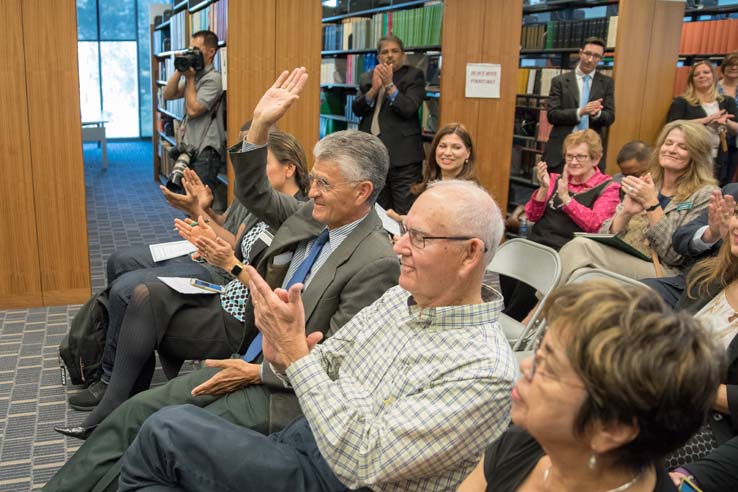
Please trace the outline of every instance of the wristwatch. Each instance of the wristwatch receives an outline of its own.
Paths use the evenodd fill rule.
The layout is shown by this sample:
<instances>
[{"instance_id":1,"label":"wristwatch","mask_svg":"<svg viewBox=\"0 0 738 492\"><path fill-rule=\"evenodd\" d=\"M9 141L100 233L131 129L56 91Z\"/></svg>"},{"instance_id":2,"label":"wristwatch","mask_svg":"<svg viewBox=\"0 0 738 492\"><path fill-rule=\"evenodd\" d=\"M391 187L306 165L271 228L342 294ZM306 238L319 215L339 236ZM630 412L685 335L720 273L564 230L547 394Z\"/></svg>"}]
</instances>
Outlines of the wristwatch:
<instances>
[{"instance_id":1,"label":"wristwatch","mask_svg":"<svg viewBox=\"0 0 738 492\"><path fill-rule=\"evenodd\" d=\"M391 82L385 86L385 90L387 91L391 91L394 86L394 84L395 83Z\"/></svg>"},{"instance_id":2,"label":"wristwatch","mask_svg":"<svg viewBox=\"0 0 738 492\"><path fill-rule=\"evenodd\" d=\"M244 263L238 262L230 269L229 273L236 279L245 267Z\"/></svg>"}]
</instances>

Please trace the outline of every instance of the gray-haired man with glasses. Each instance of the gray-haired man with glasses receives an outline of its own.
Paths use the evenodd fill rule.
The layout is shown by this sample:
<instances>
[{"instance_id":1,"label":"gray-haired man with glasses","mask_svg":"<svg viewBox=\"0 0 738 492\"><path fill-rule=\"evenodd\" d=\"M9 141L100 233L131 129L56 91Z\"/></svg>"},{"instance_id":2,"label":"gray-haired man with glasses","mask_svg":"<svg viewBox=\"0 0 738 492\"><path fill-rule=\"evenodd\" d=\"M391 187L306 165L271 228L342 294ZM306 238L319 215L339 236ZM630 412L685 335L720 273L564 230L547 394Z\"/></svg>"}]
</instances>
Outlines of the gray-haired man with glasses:
<instances>
[{"instance_id":1,"label":"gray-haired man with glasses","mask_svg":"<svg viewBox=\"0 0 738 492\"><path fill-rule=\"evenodd\" d=\"M302 286L273 290L253 268L247 266L257 325L264 336L264 355L275 374L294 389L304 414L280 432L265 436L190 405L169 406L148 419L124 457L120 483L120 490L231 490L269 492L340 492L364 487L375 491L436 492L454 490L477 462L482 448L507 428L511 386L516 376L515 359L498 321L502 297L482 286L484 271L503 235L501 212L487 192L468 180L436 182L420 195L406 217L407 231L393 245L401 264L399 286L389 289L381 298L357 314L325 343L314 346L320 335L305 336Z\"/></svg>"},{"instance_id":2,"label":"gray-haired man with glasses","mask_svg":"<svg viewBox=\"0 0 738 492\"><path fill-rule=\"evenodd\" d=\"M590 37L585 40L579 52L579 62L575 69L552 79L548 102L547 119L553 126L542 158L547 164L550 172L561 174L564 164L561 147L567 135L575 130L592 129L598 133L603 143L603 149L607 146L607 129L615 120L614 80L596 71L597 66L604 56L606 46L602 38ZM599 166L604 170L605 158L604 154Z\"/></svg>"}]
</instances>

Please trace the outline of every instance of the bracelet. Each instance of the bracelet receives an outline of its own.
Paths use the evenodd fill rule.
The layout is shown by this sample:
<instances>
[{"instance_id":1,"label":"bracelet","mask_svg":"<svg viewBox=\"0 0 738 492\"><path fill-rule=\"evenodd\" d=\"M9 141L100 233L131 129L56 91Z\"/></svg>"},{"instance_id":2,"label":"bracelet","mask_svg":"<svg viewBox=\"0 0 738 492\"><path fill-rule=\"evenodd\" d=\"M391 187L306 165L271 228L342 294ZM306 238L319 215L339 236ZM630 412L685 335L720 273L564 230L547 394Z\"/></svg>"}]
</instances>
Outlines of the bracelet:
<instances>
[{"instance_id":1,"label":"bracelet","mask_svg":"<svg viewBox=\"0 0 738 492\"><path fill-rule=\"evenodd\" d=\"M655 210L661 206L660 203L657 203L653 205L643 209L647 212L651 212Z\"/></svg>"}]
</instances>

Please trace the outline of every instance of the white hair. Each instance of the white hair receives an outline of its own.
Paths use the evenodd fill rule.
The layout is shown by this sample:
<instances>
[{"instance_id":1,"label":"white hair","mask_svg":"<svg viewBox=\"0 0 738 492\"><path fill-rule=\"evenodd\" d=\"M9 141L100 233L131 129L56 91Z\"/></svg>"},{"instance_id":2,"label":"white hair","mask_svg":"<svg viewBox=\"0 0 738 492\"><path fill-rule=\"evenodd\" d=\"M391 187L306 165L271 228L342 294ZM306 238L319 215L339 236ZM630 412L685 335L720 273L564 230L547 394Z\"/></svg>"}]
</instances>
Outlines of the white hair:
<instances>
[{"instance_id":1,"label":"white hair","mask_svg":"<svg viewBox=\"0 0 738 492\"><path fill-rule=\"evenodd\" d=\"M453 179L430 182L427 189L454 196L445 203L455 220L454 234L476 237L483 241L487 250L484 256L484 265L489 264L499 245L504 233L504 224L500 208L490 194L474 181Z\"/></svg>"}]
</instances>

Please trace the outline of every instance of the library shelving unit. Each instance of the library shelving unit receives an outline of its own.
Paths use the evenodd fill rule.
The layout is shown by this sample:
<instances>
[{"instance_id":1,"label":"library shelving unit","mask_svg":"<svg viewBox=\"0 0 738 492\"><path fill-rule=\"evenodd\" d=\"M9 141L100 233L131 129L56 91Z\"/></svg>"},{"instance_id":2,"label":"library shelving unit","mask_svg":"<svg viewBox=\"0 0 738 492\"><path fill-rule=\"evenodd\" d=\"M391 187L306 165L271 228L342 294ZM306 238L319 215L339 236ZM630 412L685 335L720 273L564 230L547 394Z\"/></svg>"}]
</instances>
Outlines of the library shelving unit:
<instances>
[{"instance_id":1,"label":"library shelving unit","mask_svg":"<svg viewBox=\"0 0 738 492\"><path fill-rule=\"evenodd\" d=\"M675 97L682 94L686 88L688 72L695 60L709 60L715 65L719 65L726 54L731 52L738 51L738 4L734 1L722 1L718 0L716 5L698 7L694 6L694 2L689 2L685 12L684 22L682 26L679 57L673 91Z\"/></svg>"},{"instance_id":2,"label":"library shelving unit","mask_svg":"<svg viewBox=\"0 0 738 492\"><path fill-rule=\"evenodd\" d=\"M175 53L188 47L192 33L205 29L215 32L219 39L219 49L214 60L215 69L223 73L224 91L226 87L227 76L224 71L227 50L226 45L228 0L184 0L173 4L171 10L165 12L163 21L151 29L153 124L152 138L154 179L165 183L175 161L169 157L169 150L176 145L175 139L176 131L184 116L184 99L165 101L163 95L163 91L168 79L174 71L174 59ZM227 185L227 178L223 172L219 177Z\"/></svg>"},{"instance_id":3,"label":"library shelving unit","mask_svg":"<svg viewBox=\"0 0 738 492\"><path fill-rule=\"evenodd\" d=\"M437 125L440 90L439 73L441 50L441 29L443 6L442 1L412 0L344 0L331 7L323 2L321 66L320 79L320 137L339 130L357 128L360 119L352 112L351 105L358 92L360 75L376 66L376 49L378 40L383 36L391 33L403 40L408 64L418 67L426 74L427 86L426 98L420 110L425 140L431 140Z\"/></svg>"},{"instance_id":4,"label":"library shelving unit","mask_svg":"<svg viewBox=\"0 0 738 492\"><path fill-rule=\"evenodd\" d=\"M524 203L535 187L530 171L544 145L547 121L540 113L545 109L546 81L557 73L543 74L545 69L572 69L576 62L579 41L561 45L561 35L573 36L577 31L578 22L588 22L588 18L609 17L606 40L611 48L606 50L605 70L611 69L615 84L615 122L608 130L606 161L606 171L612 175L618 171L615 159L618 149L627 142L634 139L653 141L662 127L671 101L671 89L663 90L673 86L685 6L683 2L665 2L658 0L564 0L532 1L523 6L524 26L532 28L527 37L521 32L522 44L538 42L538 47L522 47L519 68L542 71L532 80L519 71L517 81L518 105L523 107L514 128L523 132L522 138L513 137L513 147L532 149L519 152L521 156L512 156L510 174L506 183L510 195L507 204ZM559 36L559 49L556 45L556 34L550 41L546 32L556 20L568 23L569 29ZM545 28L538 27L538 38L533 26L545 23ZM539 113L530 110L534 105ZM617 22L611 19L617 14Z\"/></svg>"},{"instance_id":5,"label":"library shelving unit","mask_svg":"<svg viewBox=\"0 0 738 492\"><path fill-rule=\"evenodd\" d=\"M573 69L578 62L577 54L584 39L593 36L601 37L607 44L606 55L596 70L605 75L612 76L612 70L618 21L618 0L594 0L590 1L550 2L523 6L523 25L521 33L520 67L517 74L517 86L508 207L510 211L518 205L525 204L532 193L539 185L535 178L535 166L542 156L551 128L547 118L547 104L551 81L554 77Z\"/></svg>"}]
</instances>

